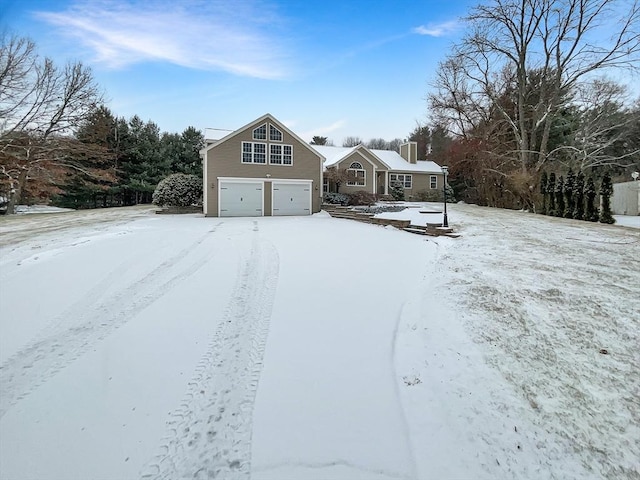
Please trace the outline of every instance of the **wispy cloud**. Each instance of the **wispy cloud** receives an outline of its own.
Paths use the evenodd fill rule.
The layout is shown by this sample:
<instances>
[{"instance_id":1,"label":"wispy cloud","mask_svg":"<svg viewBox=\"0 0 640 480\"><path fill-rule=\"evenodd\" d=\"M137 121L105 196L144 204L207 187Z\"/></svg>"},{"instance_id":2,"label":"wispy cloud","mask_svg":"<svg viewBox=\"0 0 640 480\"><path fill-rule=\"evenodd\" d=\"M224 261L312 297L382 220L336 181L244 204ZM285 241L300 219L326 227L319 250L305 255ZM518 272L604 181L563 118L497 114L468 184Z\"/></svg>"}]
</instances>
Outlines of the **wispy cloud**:
<instances>
[{"instance_id":1,"label":"wispy cloud","mask_svg":"<svg viewBox=\"0 0 640 480\"><path fill-rule=\"evenodd\" d=\"M315 136L325 136L333 132L342 128L347 123L345 119L341 119L336 121L329 125L317 127L312 130L305 132L300 133L299 136L304 139L309 141Z\"/></svg>"},{"instance_id":2,"label":"wispy cloud","mask_svg":"<svg viewBox=\"0 0 640 480\"><path fill-rule=\"evenodd\" d=\"M455 21L450 21L444 22L437 24L431 24L423 25L416 27L412 30L416 34L436 37L440 37L448 35L457 31L460 25L458 21L454 20Z\"/></svg>"},{"instance_id":3,"label":"wispy cloud","mask_svg":"<svg viewBox=\"0 0 640 480\"><path fill-rule=\"evenodd\" d=\"M82 46L91 50L94 56L94 61L115 69L145 61L163 61L194 69L225 71L236 75L270 79L286 77L289 73L286 63L285 46L273 32L277 32L280 21L276 12L258 0L230 2L223 0L180 2L165 0L150 2L127 2L115 0L100 2L84 0L61 12L45 11L33 12L36 17L60 29L61 33L72 37Z\"/></svg>"}]
</instances>

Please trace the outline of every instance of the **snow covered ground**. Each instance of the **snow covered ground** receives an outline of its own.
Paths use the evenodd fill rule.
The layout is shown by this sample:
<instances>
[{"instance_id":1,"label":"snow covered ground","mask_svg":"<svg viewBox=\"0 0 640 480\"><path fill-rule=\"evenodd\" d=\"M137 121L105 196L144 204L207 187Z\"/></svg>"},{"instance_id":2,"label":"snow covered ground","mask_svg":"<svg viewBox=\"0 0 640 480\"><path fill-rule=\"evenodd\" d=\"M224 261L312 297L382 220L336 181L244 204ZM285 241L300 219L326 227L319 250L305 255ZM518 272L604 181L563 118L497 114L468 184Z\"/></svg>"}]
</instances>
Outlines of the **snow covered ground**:
<instances>
[{"instance_id":1,"label":"snow covered ground","mask_svg":"<svg viewBox=\"0 0 640 480\"><path fill-rule=\"evenodd\" d=\"M640 353L640 231L626 227L602 225L464 205L452 205L448 220L462 235L461 239L431 238L318 214L310 217L231 219L155 215L146 207L2 218L0 227L0 479L163 478L345 479L514 478L640 478ZM429 207L420 205L403 212L384 215L423 220Z\"/></svg>"}]
</instances>

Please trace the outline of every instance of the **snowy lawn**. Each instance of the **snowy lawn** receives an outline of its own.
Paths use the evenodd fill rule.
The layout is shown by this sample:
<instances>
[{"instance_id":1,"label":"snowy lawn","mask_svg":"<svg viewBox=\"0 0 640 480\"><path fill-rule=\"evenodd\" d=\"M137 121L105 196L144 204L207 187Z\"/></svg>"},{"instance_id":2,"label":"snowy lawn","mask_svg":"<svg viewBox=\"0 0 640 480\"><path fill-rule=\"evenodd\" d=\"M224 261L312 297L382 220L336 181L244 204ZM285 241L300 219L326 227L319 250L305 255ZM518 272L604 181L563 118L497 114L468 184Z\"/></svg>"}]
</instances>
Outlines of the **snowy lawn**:
<instances>
[{"instance_id":1,"label":"snowy lawn","mask_svg":"<svg viewBox=\"0 0 640 480\"><path fill-rule=\"evenodd\" d=\"M323 213L308 217L232 219L155 215L146 207L0 218L0 479L175 478L333 479L529 478L638 478L640 474L640 379L640 231L626 227L601 225L463 205L452 205L448 220L462 235L460 239L422 237L393 229L330 218ZM387 216L419 219L436 216L423 205Z\"/></svg>"}]
</instances>

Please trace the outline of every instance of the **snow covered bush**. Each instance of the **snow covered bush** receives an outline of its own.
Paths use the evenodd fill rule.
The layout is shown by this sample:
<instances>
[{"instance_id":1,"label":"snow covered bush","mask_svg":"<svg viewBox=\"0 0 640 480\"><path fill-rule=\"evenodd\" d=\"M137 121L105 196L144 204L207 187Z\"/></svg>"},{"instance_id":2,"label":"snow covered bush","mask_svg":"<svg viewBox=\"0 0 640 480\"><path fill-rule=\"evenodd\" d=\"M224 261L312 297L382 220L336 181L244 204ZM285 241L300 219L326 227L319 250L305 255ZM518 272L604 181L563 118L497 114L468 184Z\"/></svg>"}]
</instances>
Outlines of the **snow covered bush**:
<instances>
[{"instance_id":1,"label":"snow covered bush","mask_svg":"<svg viewBox=\"0 0 640 480\"><path fill-rule=\"evenodd\" d=\"M389 192L395 201L404 201L405 199L405 194L403 185L400 182L396 181L397 182L392 182L389 189Z\"/></svg>"},{"instance_id":2,"label":"snow covered bush","mask_svg":"<svg viewBox=\"0 0 640 480\"><path fill-rule=\"evenodd\" d=\"M160 181L155 190L152 199L153 203L161 207L168 206L183 207L200 204L202 200L202 196L203 188L202 179L197 176L179 173L168 176Z\"/></svg>"},{"instance_id":3,"label":"snow covered bush","mask_svg":"<svg viewBox=\"0 0 640 480\"><path fill-rule=\"evenodd\" d=\"M347 195L338 193L328 192L323 194L323 202L328 204L349 205L349 198Z\"/></svg>"},{"instance_id":4,"label":"snow covered bush","mask_svg":"<svg viewBox=\"0 0 640 480\"><path fill-rule=\"evenodd\" d=\"M358 191L348 195L349 199L349 204L356 206L369 205L373 205L376 201L376 197L374 194L364 191Z\"/></svg>"},{"instance_id":5,"label":"snow covered bush","mask_svg":"<svg viewBox=\"0 0 640 480\"><path fill-rule=\"evenodd\" d=\"M415 200L422 202L442 202L442 192L439 190L421 190L417 192L416 191Z\"/></svg>"}]
</instances>

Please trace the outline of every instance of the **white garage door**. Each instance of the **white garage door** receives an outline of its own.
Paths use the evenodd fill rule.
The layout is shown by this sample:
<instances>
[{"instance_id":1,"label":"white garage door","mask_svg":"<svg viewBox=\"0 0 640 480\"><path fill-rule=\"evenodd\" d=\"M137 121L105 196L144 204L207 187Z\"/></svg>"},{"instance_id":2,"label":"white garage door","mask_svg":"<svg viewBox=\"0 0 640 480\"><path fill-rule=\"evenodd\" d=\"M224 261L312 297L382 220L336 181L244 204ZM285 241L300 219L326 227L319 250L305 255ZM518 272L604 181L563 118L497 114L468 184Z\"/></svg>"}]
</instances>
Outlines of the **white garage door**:
<instances>
[{"instance_id":1,"label":"white garage door","mask_svg":"<svg viewBox=\"0 0 640 480\"><path fill-rule=\"evenodd\" d=\"M311 197L310 193L311 187L311 183L277 183L273 182L273 216L284 215L311 215Z\"/></svg>"},{"instance_id":2,"label":"white garage door","mask_svg":"<svg viewBox=\"0 0 640 480\"><path fill-rule=\"evenodd\" d=\"M220 185L220 217L227 217L252 216L263 216L263 183L250 183L222 182Z\"/></svg>"}]
</instances>

